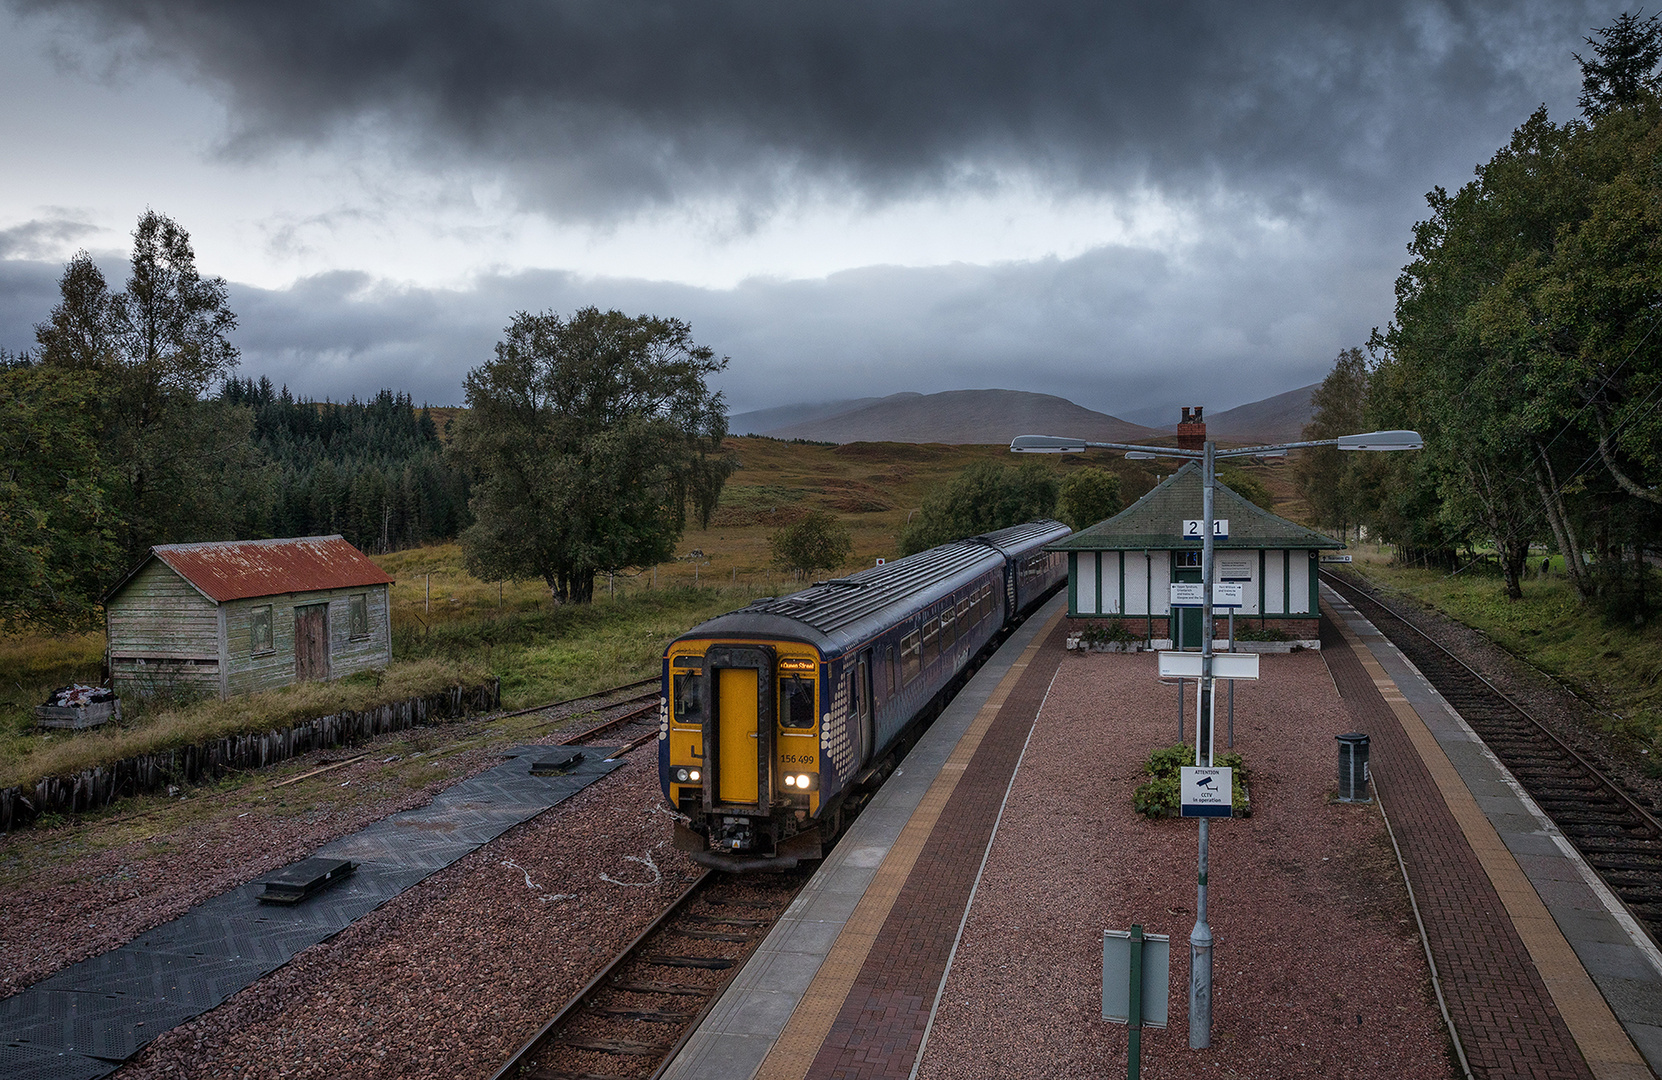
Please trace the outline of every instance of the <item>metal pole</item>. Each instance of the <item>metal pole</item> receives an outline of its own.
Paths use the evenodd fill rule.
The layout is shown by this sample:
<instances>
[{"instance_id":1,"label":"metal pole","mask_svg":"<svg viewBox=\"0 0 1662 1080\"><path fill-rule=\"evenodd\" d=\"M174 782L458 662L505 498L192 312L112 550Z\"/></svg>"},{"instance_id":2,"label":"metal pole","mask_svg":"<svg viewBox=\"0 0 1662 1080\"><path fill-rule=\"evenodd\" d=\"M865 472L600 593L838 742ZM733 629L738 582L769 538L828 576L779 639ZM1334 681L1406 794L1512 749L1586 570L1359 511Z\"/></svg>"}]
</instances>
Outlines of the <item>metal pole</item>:
<instances>
[{"instance_id":1,"label":"metal pole","mask_svg":"<svg viewBox=\"0 0 1662 1080\"><path fill-rule=\"evenodd\" d=\"M1234 679L1228 682L1228 748L1233 749L1233 711ZM1235 648L1235 609L1231 607L1228 618L1228 651L1233 653Z\"/></svg>"},{"instance_id":2,"label":"metal pole","mask_svg":"<svg viewBox=\"0 0 1662 1080\"><path fill-rule=\"evenodd\" d=\"M1130 931L1129 944L1129 978L1128 1023L1129 1035L1128 1058L1128 1080L1140 1080L1140 1042L1142 1018L1141 984L1144 934L1141 924L1133 924Z\"/></svg>"},{"instance_id":3,"label":"metal pole","mask_svg":"<svg viewBox=\"0 0 1662 1080\"><path fill-rule=\"evenodd\" d=\"M1191 950L1189 1012L1189 1044L1191 1049L1209 1048L1212 1023L1212 955L1213 937L1207 920L1208 818L1201 817L1199 824L1197 890L1197 920L1190 936ZM1213 688L1213 647L1212 604L1214 544L1213 535L1216 443L1208 439L1204 445L1203 468L1203 543L1202 551L1203 612L1202 667L1200 694L1203 702L1209 702ZM1212 765L1209 732L1204 733L1197 727L1196 765ZM1205 719L1210 710L1203 704L1199 714Z\"/></svg>"},{"instance_id":4,"label":"metal pole","mask_svg":"<svg viewBox=\"0 0 1662 1080\"><path fill-rule=\"evenodd\" d=\"M1186 680L1179 677L1178 682L1179 689L1177 715L1177 743L1181 744L1184 740L1184 704Z\"/></svg>"}]
</instances>

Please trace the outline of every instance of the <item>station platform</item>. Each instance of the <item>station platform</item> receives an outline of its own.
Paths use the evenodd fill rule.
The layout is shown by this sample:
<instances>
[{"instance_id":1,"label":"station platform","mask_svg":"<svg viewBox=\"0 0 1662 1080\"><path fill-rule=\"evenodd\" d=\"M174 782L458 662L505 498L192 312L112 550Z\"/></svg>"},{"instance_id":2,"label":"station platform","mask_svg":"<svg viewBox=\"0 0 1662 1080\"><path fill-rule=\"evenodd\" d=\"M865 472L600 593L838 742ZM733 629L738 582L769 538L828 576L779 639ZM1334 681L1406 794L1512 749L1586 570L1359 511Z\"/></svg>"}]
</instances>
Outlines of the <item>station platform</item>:
<instances>
[{"instance_id":1,"label":"station platform","mask_svg":"<svg viewBox=\"0 0 1662 1080\"><path fill-rule=\"evenodd\" d=\"M1125 1075L1126 1029L1101 1020L1101 932L1137 923L1171 938L1170 1028L1144 1032L1142 1064L1149 1076L1652 1077L1662 1070L1662 956L1497 762L1395 648L1337 596L1324 593L1322 650L1264 659L1264 680L1241 688L1233 730L1253 775L1253 817L1213 826L1210 924L1216 936L1213 1040L1206 1050L1187 1049L1188 934L1195 917L1195 828L1189 821L1143 821L1128 806L1148 751L1177 741L1176 687L1159 685L1152 656L1066 653L1060 597L1031 618L965 687L855 823L663 1075L679 1080L822 1080ZM1370 734L1377 804L1333 803L1337 733Z\"/></svg>"}]
</instances>

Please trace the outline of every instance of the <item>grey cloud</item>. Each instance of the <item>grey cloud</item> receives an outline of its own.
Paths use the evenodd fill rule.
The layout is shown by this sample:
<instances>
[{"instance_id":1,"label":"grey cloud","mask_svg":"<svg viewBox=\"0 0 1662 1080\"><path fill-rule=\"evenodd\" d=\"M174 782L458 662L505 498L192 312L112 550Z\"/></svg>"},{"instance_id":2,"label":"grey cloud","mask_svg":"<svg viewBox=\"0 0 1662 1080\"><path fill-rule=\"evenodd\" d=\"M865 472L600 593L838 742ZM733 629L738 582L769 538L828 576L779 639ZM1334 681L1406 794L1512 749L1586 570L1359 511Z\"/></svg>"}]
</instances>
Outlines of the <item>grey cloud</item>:
<instances>
[{"instance_id":1,"label":"grey cloud","mask_svg":"<svg viewBox=\"0 0 1662 1080\"><path fill-rule=\"evenodd\" d=\"M1239 2L1081 3L1076 0L986 0L982 3L858 0L827 4L586 0L455 5L253 0L9 0L20 11L60 18L70 39L99 34L117 51L176 66L220 89L232 110L231 152L256 153L269 144L320 143L370 129L395 134L415 162L505 174L528 201L562 217L603 217L712 193L759 212L804 188L853 189L872 199L994 182L1011 171L1029 171L1057 189L1112 189L1150 182L1170 190L1204 192L1220 183L1292 209L1313 192L1378 191L1400 177L1471 165L1475 137L1484 149L1544 98L1572 102L1576 85L1569 51L1620 8L1609 0L1381 0L1375 3Z\"/></svg>"},{"instance_id":2,"label":"grey cloud","mask_svg":"<svg viewBox=\"0 0 1662 1080\"><path fill-rule=\"evenodd\" d=\"M58 250L63 244L100 231L96 226L63 215L27 221L0 230L0 260L15 259L38 259Z\"/></svg>"}]
</instances>

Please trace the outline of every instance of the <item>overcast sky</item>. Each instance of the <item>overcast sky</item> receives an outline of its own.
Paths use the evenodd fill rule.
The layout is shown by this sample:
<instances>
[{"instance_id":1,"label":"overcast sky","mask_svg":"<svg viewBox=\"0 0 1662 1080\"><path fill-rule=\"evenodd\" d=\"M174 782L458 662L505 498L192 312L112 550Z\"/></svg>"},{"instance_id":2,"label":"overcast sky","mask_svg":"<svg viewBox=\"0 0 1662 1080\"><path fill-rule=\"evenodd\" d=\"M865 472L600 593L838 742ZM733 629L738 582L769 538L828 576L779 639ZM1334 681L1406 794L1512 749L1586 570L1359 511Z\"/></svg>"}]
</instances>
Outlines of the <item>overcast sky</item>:
<instances>
[{"instance_id":1,"label":"overcast sky","mask_svg":"<svg viewBox=\"0 0 1662 1080\"><path fill-rule=\"evenodd\" d=\"M1574 117L1583 38L1624 8L1596 2L1105 2L549 0L471 4L221 0L0 0L0 348L24 349L52 306L64 260L86 247L119 285L132 227L148 206L190 230L202 272L229 280L244 375L266 375L308 397L364 396L388 385L435 404L461 403L464 372L484 361L514 312L600 307L678 316L732 364L719 380L733 412L797 402L990 386L1056 394L1116 415L1149 418L1198 402L1219 410L1320 380L1338 353L1390 319L1393 283L1427 190L1458 187L1542 103L1558 121Z\"/></svg>"}]
</instances>

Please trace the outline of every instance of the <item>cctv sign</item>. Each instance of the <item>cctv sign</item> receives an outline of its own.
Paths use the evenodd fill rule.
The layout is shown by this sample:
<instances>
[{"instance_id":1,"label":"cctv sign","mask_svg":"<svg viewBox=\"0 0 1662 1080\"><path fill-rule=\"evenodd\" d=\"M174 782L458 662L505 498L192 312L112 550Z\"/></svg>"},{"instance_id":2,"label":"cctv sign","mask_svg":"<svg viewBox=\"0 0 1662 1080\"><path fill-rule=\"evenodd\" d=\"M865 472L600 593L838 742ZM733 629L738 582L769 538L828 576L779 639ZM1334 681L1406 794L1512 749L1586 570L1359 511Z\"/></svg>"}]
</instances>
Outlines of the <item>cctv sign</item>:
<instances>
[{"instance_id":1,"label":"cctv sign","mask_svg":"<svg viewBox=\"0 0 1662 1080\"><path fill-rule=\"evenodd\" d=\"M1229 817L1232 812L1232 769L1217 767L1182 767L1180 779L1180 817Z\"/></svg>"}]
</instances>

